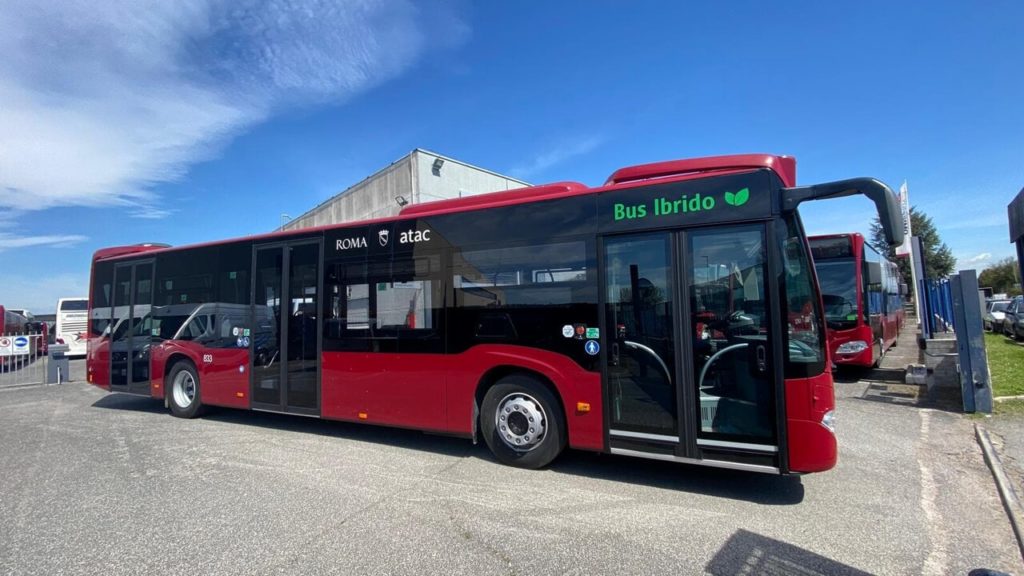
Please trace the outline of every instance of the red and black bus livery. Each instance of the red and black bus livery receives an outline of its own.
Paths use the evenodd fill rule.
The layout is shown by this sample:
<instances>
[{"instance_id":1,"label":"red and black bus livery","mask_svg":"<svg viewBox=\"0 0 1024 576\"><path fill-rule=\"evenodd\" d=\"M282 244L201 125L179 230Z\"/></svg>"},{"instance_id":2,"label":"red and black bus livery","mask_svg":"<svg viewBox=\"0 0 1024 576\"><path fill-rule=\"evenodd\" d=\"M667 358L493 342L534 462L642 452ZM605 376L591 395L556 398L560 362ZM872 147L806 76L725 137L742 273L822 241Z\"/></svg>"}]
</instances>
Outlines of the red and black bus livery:
<instances>
[{"instance_id":1,"label":"red and black bus livery","mask_svg":"<svg viewBox=\"0 0 1024 576\"><path fill-rule=\"evenodd\" d=\"M796 187L794 159L768 155L742 155L664 162L621 169L596 189L568 182L406 207L397 217L271 234L181 248L140 245L101 250L94 256L90 300L89 381L101 388L161 398L175 415L192 418L206 405L299 414L337 420L413 428L483 439L502 463L534 468L546 465L565 447L781 474L823 471L833 466L838 456L832 426L834 399L820 300L807 242L796 208L802 201L862 193L874 200L892 240L899 241L903 231L892 191L874 179L858 179L807 187Z\"/></svg>"}]
</instances>

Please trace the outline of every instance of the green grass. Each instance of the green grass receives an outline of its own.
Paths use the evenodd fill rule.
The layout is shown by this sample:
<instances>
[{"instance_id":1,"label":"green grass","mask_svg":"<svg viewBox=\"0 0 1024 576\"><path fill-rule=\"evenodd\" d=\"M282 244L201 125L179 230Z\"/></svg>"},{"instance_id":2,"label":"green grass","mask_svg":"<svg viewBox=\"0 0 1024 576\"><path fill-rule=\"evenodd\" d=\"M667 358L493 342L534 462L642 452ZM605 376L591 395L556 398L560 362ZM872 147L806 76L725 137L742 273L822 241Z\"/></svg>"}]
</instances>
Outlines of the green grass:
<instances>
[{"instance_id":1,"label":"green grass","mask_svg":"<svg viewBox=\"0 0 1024 576\"><path fill-rule=\"evenodd\" d=\"M993 413L1000 416L1007 415L1024 415L1024 400L1010 400L1006 401L993 403Z\"/></svg>"},{"instance_id":2,"label":"green grass","mask_svg":"<svg viewBox=\"0 0 1024 576\"><path fill-rule=\"evenodd\" d=\"M1024 346L1005 336L999 334L985 333L985 340L994 397L1003 396L1024 395Z\"/></svg>"}]
</instances>

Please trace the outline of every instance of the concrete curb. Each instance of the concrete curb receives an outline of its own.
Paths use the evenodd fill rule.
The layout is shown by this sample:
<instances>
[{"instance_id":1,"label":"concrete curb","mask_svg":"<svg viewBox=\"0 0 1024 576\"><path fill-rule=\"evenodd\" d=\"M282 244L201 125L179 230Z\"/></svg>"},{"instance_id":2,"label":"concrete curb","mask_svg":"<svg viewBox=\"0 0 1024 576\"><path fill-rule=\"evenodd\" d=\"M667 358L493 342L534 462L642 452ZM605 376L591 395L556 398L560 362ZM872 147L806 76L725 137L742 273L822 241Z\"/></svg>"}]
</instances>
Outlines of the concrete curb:
<instances>
[{"instance_id":1,"label":"concrete curb","mask_svg":"<svg viewBox=\"0 0 1024 576\"><path fill-rule=\"evenodd\" d=\"M977 440L982 449L985 461L993 475L1003 504L1008 516L1015 535L1022 558L1024 558L1024 535L1022 531L1024 527L1024 513L1020 502L1012 487L1000 460L993 447L988 432L981 425L976 423L975 428Z\"/></svg>"}]
</instances>

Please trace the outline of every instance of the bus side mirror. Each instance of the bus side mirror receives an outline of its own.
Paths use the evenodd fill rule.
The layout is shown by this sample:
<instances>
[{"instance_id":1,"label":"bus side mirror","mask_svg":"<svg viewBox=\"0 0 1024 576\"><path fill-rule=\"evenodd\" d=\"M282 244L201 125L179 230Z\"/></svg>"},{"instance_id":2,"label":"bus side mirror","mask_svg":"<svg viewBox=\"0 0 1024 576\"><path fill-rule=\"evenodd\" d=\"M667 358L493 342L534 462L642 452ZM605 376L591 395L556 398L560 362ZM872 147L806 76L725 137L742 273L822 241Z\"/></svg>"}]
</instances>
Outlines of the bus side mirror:
<instances>
[{"instance_id":1,"label":"bus side mirror","mask_svg":"<svg viewBox=\"0 0 1024 576\"><path fill-rule=\"evenodd\" d=\"M881 264L877 262L867 262L867 268L868 284L882 284Z\"/></svg>"},{"instance_id":2,"label":"bus side mirror","mask_svg":"<svg viewBox=\"0 0 1024 576\"><path fill-rule=\"evenodd\" d=\"M890 188L879 180L872 178L855 178L841 181L782 189L782 209L787 212L795 210L802 201L836 198L859 194L866 196L875 204L886 241L893 246L902 244L904 237L903 220L899 202Z\"/></svg>"}]
</instances>

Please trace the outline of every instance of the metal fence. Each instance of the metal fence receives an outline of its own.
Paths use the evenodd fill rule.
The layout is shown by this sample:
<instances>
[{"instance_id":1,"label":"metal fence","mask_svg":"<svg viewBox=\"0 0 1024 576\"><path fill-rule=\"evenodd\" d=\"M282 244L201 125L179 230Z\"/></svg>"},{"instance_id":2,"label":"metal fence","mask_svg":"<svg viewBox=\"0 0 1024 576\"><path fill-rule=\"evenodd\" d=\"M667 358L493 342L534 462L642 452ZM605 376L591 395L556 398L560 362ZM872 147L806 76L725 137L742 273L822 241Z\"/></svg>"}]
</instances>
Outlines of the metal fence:
<instances>
[{"instance_id":1,"label":"metal fence","mask_svg":"<svg viewBox=\"0 0 1024 576\"><path fill-rule=\"evenodd\" d=\"M953 307L953 292L949 279L933 280L929 279L925 281L926 285L925 303L928 313L922 317L928 319L928 333L933 334L939 332L948 332L953 330L955 321Z\"/></svg>"},{"instance_id":2,"label":"metal fence","mask_svg":"<svg viewBox=\"0 0 1024 576\"><path fill-rule=\"evenodd\" d=\"M46 381L47 355L47 342L45 336L41 334L2 334L0 338L0 388L42 383Z\"/></svg>"}]
</instances>

